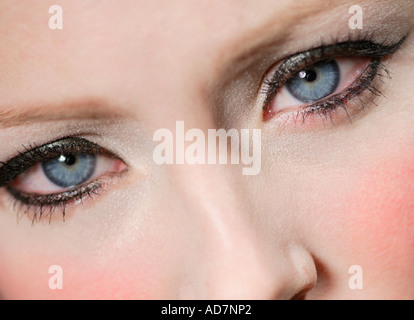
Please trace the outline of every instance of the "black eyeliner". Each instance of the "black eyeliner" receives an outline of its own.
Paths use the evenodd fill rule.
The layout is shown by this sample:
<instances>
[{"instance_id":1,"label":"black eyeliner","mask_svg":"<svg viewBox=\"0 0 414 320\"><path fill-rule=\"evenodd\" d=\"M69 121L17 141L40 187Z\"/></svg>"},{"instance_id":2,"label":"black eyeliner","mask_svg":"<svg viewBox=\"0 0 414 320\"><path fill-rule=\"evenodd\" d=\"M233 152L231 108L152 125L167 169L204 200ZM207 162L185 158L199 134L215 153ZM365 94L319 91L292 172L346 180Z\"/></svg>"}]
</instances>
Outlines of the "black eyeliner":
<instances>
[{"instance_id":1,"label":"black eyeliner","mask_svg":"<svg viewBox=\"0 0 414 320\"><path fill-rule=\"evenodd\" d=\"M293 55L282 62L277 67L270 79L264 81L264 88L260 91L267 95L263 105L263 112L267 107L271 102L279 89L290 80L297 75L298 72L318 62L331 59L335 57L345 56L354 57L365 57L370 58L377 63L384 57L392 54L396 52L408 37L404 36L398 43L391 45L379 44L369 40L357 40L347 41L327 46L323 46Z\"/></svg>"},{"instance_id":2,"label":"black eyeliner","mask_svg":"<svg viewBox=\"0 0 414 320\"><path fill-rule=\"evenodd\" d=\"M25 213L27 213L30 208L34 208L34 212L32 220L32 224L37 221L40 221L46 212L49 216L49 223L51 222L52 212L57 208L61 208L63 217L63 221L65 221L66 209L67 204L72 201L79 201L83 202L83 198L87 196L91 198L99 192L102 187L102 183L98 180L85 186L79 187L73 190L69 190L58 194L34 195L17 191L9 187L7 189L10 194L15 200L14 206L18 205L21 207L26 207Z\"/></svg>"},{"instance_id":3,"label":"black eyeliner","mask_svg":"<svg viewBox=\"0 0 414 320\"><path fill-rule=\"evenodd\" d=\"M60 156L61 155L78 155L88 153L88 154L103 155L116 158L113 154L96 144L85 139L72 137L73 138L66 138L59 140L37 147L25 147L26 152L21 152L16 156L6 162L0 162L0 188L6 186L23 173L38 163L48 161Z\"/></svg>"}]
</instances>

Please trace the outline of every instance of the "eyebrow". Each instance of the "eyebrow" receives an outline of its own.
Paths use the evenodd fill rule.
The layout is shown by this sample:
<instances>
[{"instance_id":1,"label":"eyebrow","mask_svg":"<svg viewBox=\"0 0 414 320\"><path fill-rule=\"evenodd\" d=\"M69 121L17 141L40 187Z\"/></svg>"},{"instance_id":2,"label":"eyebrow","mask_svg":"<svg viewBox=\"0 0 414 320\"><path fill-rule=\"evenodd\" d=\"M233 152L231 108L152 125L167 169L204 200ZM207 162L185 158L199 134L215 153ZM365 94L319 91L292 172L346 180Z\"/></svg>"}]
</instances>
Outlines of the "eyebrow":
<instances>
[{"instance_id":1,"label":"eyebrow","mask_svg":"<svg viewBox=\"0 0 414 320\"><path fill-rule=\"evenodd\" d=\"M92 98L73 101L68 101L54 105L48 104L22 108L13 108L6 106L0 106L0 129L20 126L29 124L29 123L49 121L74 120L114 120L127 117L126 111L111 105L100 99Z\"/></svg>"},{"instance_id":2,"label":"eyebrow","mask_svg":"<svg viewBox=\"0 0 414 320\"><path fill-rule=\"evenodd\" d=\"M275 40L283 40L284 36L289 33L289 29L298 23L302 18L311 16L316 13L320 13L325 11L329 11L342 6L347 3L351 5L355 3L351 0L304 0L299 7L297 3L292 1L281 10L277 10L267 18L265 22L252 30L248 30L248 35L243 36L247 41L239 44L243 49L246 42L252 42L250 46L252 50L256 50L267 45L271 42L275 42ZM372 2L377 0L361 0L361 3ZM258 33L262 36L257 37Z\"/></svg>"},{"instance_id":3,"label":"eyebrow","mask_svg":"<svg viewBox=\"0 0 414 320\"><path fill-rule=\"evenodd\" d=\"M266 56L265 50L272 52L270 48L277 48L287 41L286 38L289 34L292 27L305 17L309 17L317 13L329 11L342 6L347 3L350 5L356 4L351 0L304 0L299 7L296 1L287 2L283 1L282 6L279 2L275 8L268 8L274 11L260 25L248 30L243 34L241 39L238 38L228 42L225 48L223 48L223 54L219 57L226 57L225 53L229 53L225 62L221 61L221 66L225 69L221 69L217 74L224 82L229 81L237 74L245 70L248 65L255 62L262 56ZM360 0L361 4L377 0Z\"/></svg>"}]
</instances>

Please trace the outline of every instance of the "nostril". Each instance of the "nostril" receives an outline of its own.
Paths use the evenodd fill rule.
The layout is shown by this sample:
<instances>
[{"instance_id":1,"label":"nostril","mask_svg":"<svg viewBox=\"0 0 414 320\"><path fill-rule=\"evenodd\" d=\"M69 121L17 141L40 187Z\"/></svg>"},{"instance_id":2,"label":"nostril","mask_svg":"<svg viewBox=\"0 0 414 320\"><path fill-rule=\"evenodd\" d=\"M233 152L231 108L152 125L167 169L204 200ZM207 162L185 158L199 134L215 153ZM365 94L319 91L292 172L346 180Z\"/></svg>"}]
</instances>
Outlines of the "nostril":
<instances>
[{"instance_id":1,"label":"nostril","mask_svg":"<svg viewBox=\"0 0 414 320\"><path fill-rule=\"evenodd\" d=\"M305 300L309 292L314 289L317 283L319 274L316 262L312 254L306 248L302 247L292 247L290 250L290 258L292 262L295 271L292 275L292 285L290 286L292 290L291 293L290 300Z\"/></svg>"},{"instance_id":2,"label":"nostril","mask_svg":"<svg viewBox=\"0 0 414 320\"><path fill-rule=\"evenodd\" d=\"M304 287L305 288L300 289L298 293L293 296L290 300L306 300L306 297L309 291L310 291L314 288L314 284L310 284Z\"/></svg>"}]
</instances>

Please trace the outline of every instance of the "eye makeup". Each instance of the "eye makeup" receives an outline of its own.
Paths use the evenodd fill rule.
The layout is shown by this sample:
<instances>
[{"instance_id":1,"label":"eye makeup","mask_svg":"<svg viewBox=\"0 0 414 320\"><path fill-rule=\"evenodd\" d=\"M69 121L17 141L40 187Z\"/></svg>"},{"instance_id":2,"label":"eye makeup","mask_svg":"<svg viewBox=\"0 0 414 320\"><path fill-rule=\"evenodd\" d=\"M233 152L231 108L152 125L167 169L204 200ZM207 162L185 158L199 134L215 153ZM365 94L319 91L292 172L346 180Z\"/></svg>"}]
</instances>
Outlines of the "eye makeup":
<instances>
[{"instance_id":1,"label":"eye makeup","mask_svg":"<svg viewBox=\"0 0 414 320\"><path fill-rule=\"evenodd\" d=\"M104 182L103 176L96 179L89 183L84 179L85 183L77 185L71 184L61 192L49 194L43 194L27 192L14 187L13 182L32 168L38 164L42 164L43 170L48 166L53 165L53 171L61 174L60 179L69 178L76 174L76 166L82 166L85 162L81 160L88 157L93 158L100 156L110 158L123 163L123 161L110 152L96 144L85 139L72 137L73 138L65 138L39 147L33 146L25 147L25 152L21 152L16 156L6 162L0 162L0 187L5 187L12 197L16 200L15 205L26 206L25 214L30 209L34 209L33 222L41 218L46 210L49 212L49 218L51 218L51 212L57 208L61 208L65 218L65 213L66 205L71 202L79 202L86 196L91 197L101 189ZM117 173L123 170L124 166L116 166ZM88 173L87 178L92 178L92 172ZM66 161L60 163L61 158ZM75 165L75 169L72 168L71 165ZM86 164L91 164L91 162L86 162ZM62 168L67 171L62 172ZM54 182L52 178L48 180ZM78 163L74 162L78 159Z\"/></svg>"},{"instance_id":2,"label":"eye makeup","mask_svg":"<svg viewBox=\"0 0 414 320\"><path fill-rule=\"evenodd\" d=\"M266 96L263 105L263 120L267 121L276 116L277 113L271 107L272 102L282 88L287 85L307 69L311 68L319 63L324 62L328 63L334 59L340 57L353 57L357 58L364 57L368 59L367 67L355 81L345 89L339 93L330 95L317 101L309 101L292 113L296 119L300 115L304 123L307 116L314 114L322 115L325 119L334 111L338 108L343 108L351 121L347 106L347 102L355 98L359 99L364 109L364 104L360 98L360 95L367 90L375 96L382 95L373 83L374 78L378 77L385 78L390 78L390 74L381 61L386 57L396 52L406 40L406 36L395 44L391 45L379 44L367 39L355 40L351 40L327 46L323 46L307 51L296 54L288 58L272 69L264 81L260 92Z\"/></svg>"}]
</instances>

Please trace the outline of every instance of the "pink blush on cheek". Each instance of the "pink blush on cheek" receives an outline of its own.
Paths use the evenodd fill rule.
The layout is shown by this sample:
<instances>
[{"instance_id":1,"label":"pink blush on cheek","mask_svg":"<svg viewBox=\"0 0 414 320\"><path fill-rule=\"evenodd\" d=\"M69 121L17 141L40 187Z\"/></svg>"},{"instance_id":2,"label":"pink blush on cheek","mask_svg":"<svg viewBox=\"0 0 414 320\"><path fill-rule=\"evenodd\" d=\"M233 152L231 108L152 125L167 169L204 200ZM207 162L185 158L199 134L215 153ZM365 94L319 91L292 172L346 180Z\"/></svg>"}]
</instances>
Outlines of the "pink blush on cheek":
<instances>
[{"instance_id":1,"label":"pink blush on cheek","mask_svg":"<svg viewBox=\"0 0 414 320\"><path fill-rule=\"evenodd\" d=\"M3 276L0 276L0 289L5 299L155 299L162 296L161 284L165 284L160 273L160 266L155 261L141 260L136 257L130 258L115 257L109 254L113 259L93 263L93 258L86 262L82 259L77 258L69 259L67 257L33 256L24 261L21 258L18 264L0 268ZM50 267L58 264L62 269L62 279L63 289L50 289L49 284L50 280L57 272L49 273ZM142 264L137 261L144 261Z\"/></svg>"},{"instance_id":2,"label":"pink blush on cheek","mask_svg":"<svg viewBox=\"0 0 414 320\"><path fill-rule=\"evenodd\" d=\"M75 268L66 278L66 291L65 296L70 299L149 299L153 299L157 296L155 292L156 286L153 280L158 278L153 274L153 270L143 270L121 269L117 270L115 266L110 266L106 269L92 267L81 272Z\"/></svg>"},{"instance_id":3,"label":"pink blush on cheek","mask_svg":"<svg viewBox=\"0 0 414 320\"><path fill-rule=\"evenodd\" d=\"M354 187L355 192L349 200L349 230L356 264L365 264L367 268L367 274L377 278L385 277L384 272L392 273L396 277L414 279L414 156L412 159L394 160L377 164L367 169L361 170L358 181Z\"/></svg>"}]
</instances>

